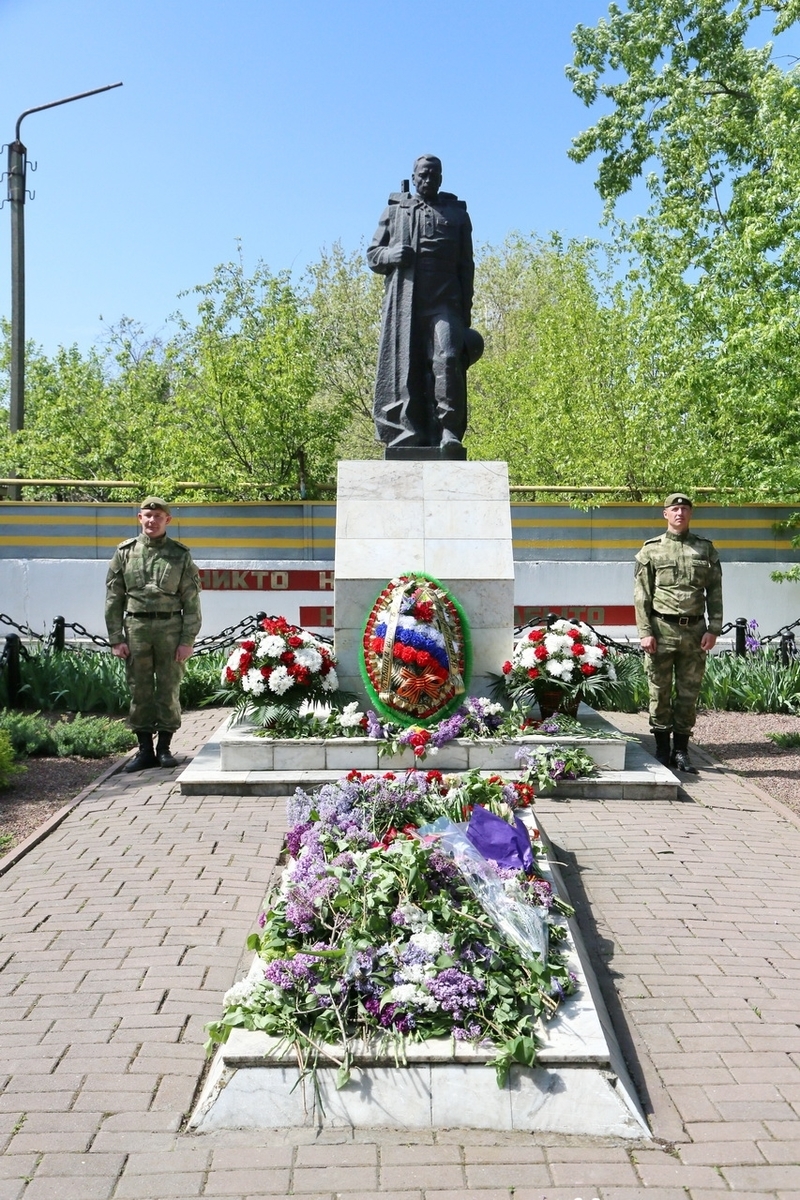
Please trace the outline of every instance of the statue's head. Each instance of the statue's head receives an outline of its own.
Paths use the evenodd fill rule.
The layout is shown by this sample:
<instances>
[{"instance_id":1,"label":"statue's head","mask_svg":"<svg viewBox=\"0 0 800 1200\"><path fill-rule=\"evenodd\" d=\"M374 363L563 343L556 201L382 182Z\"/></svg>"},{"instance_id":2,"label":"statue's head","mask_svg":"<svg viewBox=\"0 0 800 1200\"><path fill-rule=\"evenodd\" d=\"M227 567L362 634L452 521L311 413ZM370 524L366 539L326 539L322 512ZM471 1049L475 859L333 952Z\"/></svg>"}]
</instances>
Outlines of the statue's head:
<instances>
[{"instance_id":1,"label":"statue's head","mask_svg":"<svg viewBox=\"0 0 800 1200\"><path fill-rule=\"evenodd\" d=\"M440 159L433 155L422 155L414 161L412 178L418 195L424 199L432 199L436 197L440 188L442 180L442 164Z\"/></svg>"}]
</instances>

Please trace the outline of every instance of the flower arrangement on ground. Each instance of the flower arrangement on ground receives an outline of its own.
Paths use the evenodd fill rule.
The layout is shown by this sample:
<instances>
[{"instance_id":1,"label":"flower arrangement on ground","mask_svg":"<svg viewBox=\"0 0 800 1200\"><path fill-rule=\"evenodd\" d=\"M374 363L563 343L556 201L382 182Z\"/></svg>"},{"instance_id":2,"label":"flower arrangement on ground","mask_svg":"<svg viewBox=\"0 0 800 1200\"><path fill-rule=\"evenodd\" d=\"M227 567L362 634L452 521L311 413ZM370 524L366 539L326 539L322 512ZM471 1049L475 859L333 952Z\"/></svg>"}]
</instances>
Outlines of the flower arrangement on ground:
<instances>
[{"instance_id":1,"label":"flower arrangement on ground","mask_svg":"<svg viewBox=\"0 0 800 1200\"><path fill-rule=\"evenodd\" d=\"M278 705L286 709L297 709L305 700L329 699L339 686L335 666L336 661L330 646L306 630L290 624L282 617L264 618L253 637L242 641L231 654L221 672L222 688L233 689L237 697L237 708L241 711L269 710Z\"/></svg>"},{"instance_id":2,"label":"flower arrangement on ground","mask_svg":"<svg viewBox=\"0 0 800 1200\"><path fill-rule=\"evenodd\" d=\"M581 697L594 704L600 703L616 683L616 672L607 649L593 629L581 622L570 620L556 620L551 625L533 627L516 643L511 658L502 666L502 687L513 702L530 705L545 693L556 691L570 698Z\"/></svg>"},{"instance_id":3,"label":"flower arrangement on ground","mask_svg":"<svg viewBox=\"0 0 800 1200\"><path fill-rule=\"evenodd\" d=\"M439 582L427 575L416 573L401 576L390 581L377 598L366 620L360 662L365 687L376 710L384 717L402 724L423 723L440 720L460 704L469 683L470 651L466 617L457 602Z\"/></svg>"},{"instance_id":4,"label":"flower arrangement on ground","mask_svg":"<svg viewBox=\"0 0 800 1200\"><path fill-rule=\"evenodd\" d=\"M532 797L530 785L472 773L463 780L421 771L375 776L354 772L311 797L299 790L289 805L288 864L248 945L259 953L259 969L227 992L223 1020L208 1027L211 1047L236 1027L265 1031L294 1045L304 1071L331 1060L339 1065L339 1086L350 1077L352 1039L384 1038L421 1040L446 1036L492 1045L499 1084L503 1084L514 1061L533 1066L536 1053L533 1020L553 1014L561 998L574 990L575 981L557 947L567 933L554 914L572 912L538 871L494 867L481 857L495 892L494 909L481 901L457 854L445 852L445 840L429 830L442 826L453 832L479 805L510 825ZM544 954L520 948L496 919L497 897L510 914L533 913L546 931Z\"/></svg>"}]
</instances>

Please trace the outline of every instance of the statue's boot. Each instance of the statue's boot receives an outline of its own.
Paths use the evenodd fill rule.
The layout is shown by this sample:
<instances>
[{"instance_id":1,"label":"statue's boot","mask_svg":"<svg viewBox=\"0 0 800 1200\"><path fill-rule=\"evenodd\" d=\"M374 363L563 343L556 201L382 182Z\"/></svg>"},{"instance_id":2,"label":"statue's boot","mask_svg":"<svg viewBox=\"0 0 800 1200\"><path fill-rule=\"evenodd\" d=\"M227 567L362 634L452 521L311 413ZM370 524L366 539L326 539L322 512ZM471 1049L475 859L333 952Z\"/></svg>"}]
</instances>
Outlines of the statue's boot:
<instances>
[{"instance_id":1,"label":"statue's boot","mask_svg":"<svg viewBox=\"0 0 800 1200\"><path fill-rule=\"evenodd\" d=\"M159 762L154 752L153 745L153 734L136 731L138 750L134 757L124 768L125 773L131 773L158 766Z\"/></svg>"},{"instance_id":2,"label":"statue's boot","mask_svg":"<svg viewBox=\"0 0 800 1200\"><path fill-rule=\"evenodd\" d=\"M680 771L685 773L698 774L697 768L692 765L688 752L689 734L682 734L674 733L673 737L674 747L670 761L670 765L674 766Z\"/></svg>"},{"instance_id":3,"label":"statue's boot","mask_svg":"<svg viewBox=\"0 0 800 1200\"><path fill-rule=\"evenodd\" d=\"M166 768L177 767L178 761L172 753L170 748L172 736L172 732L159 732L156 751L157 762L159 766Z\"/></svg>"},{"instance_id":4,"label":"statue's boot","mask_svg":"<svg viewBox=\"0 0 800 1200\"><path fill-rule=\"evenodd\" d=\"M663 766L671 766L671 755L670 730L653 729L656 746L655 757Z\"/></svg>"}]
</instances>

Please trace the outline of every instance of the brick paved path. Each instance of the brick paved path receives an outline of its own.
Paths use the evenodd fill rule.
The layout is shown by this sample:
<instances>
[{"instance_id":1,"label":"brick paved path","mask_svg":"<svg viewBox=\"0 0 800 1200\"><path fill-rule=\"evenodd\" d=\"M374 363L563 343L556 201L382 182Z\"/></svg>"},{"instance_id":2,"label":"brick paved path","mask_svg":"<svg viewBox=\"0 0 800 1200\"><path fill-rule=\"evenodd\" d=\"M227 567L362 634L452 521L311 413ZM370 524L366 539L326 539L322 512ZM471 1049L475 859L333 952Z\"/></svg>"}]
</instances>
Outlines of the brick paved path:
<instances>
[{"instance_id":1,"label":"brick paved path","mask_svg":"<svg viewBox=\"0 0 800 1200\"><path fill-rule=\"evenodd\" d=\"M218 1014L221 994L233 981L283 834L283 802L264 798L183 797L174 789L175 772L112 777L0 880L0 989L3 1007L0 1081L0 1200L165 1200L169 1197L281 1197L405 1200L543 1200L707 1199L726 1196L800 1198L800 1031L797 1018L800 969L800 907L795 879L800 847L798 820L729 773L710 767L678 802L539 801L536 812L558 851L587 941L601 964L613 1016L659 1140L646 1146L564 1137L446 1131L428 1134L290 1131L190 1136L179 1132L202 1071L202 1024ZM217 722L216 714L190 715L177 743L180 752L194 751ZM621 718L630 728L641 728L641 718Z\"/></svg>"}]
</instances>

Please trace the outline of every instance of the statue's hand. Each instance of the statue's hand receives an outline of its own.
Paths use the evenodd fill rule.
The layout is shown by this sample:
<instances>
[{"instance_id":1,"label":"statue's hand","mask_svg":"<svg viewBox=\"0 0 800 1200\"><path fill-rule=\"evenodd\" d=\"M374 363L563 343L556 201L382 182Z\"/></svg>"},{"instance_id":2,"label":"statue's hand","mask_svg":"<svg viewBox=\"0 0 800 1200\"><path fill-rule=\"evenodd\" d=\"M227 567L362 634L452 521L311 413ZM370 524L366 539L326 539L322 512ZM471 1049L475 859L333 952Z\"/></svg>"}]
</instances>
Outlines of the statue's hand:
<instances>
[{"instance_id":1,"label":"statue's hand","mask_svg":"<svg viewBox=\"0 0 800 1200\"><path fill-rule=\"evenodd\" d=\"M409 266L413 262L414 256L414 248L408 245L403 244L389 247L387 256L389 263L393 266Z\"/></svg>"}]
</instances>

